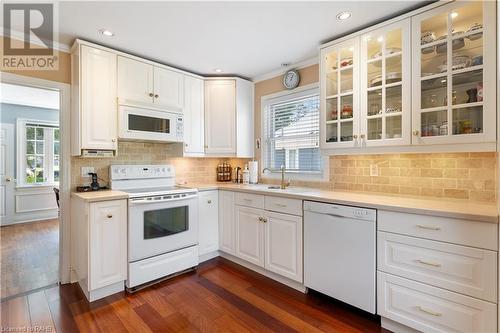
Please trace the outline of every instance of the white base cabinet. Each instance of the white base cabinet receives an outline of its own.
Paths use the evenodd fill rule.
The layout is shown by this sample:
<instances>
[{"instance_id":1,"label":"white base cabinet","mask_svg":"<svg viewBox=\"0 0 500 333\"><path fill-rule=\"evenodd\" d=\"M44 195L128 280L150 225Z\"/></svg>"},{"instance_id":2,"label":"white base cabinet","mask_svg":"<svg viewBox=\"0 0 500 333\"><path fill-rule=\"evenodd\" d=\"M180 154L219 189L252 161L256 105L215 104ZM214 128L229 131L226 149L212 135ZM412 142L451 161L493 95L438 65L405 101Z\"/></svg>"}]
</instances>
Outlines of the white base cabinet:
<instances>
[{"instance_id":1,"label":"white base cabinet","mask_svg":"<svg viewBox=\"0 0 500 333\"><path fill-rule=\"evenodd\" d=\"M203 256L218 251L219 247L219 204L218 193L217 189L212 191L206 191L200 192L198 197L199 205L199 247L198 245L199 256Z\"/></svg>"},{"instance_id":2,"label":"white base cabinet","mask_svg":"<svg viewBox=\"0 0 500 333\"><path fill-rule=\"evenodd\" d=\"M86 202L78 198L72 198L72 237L73 241L72 248L72 267L80 287L89 301L93 301L124 289L124 283L127 278L127 199L95 202Z\"/></svg>"},{"instance_id":3,"label":"white base cabinet","mask_svg":"<svg viewBox=\"0 0 500 333\"><path fill-rule=\"evenodd\" d=\"M233 255L235 254L235 221L234 214L235 216L234 205L234 192L220 190L219 193L219 250L220 250Z\"/></svg>"},{"instance_id":4,"label":"white base cabinet","mask_svg":"<svg viewBox=\"0 0 500 333\"><path fill-rule=\"evenodd\" d=\"M498 224L490 223L379 210L378 214L377 261L377 313L382 317L416 330L426 332L497 332L498 272L497 264L498 256L497 246ZM397 329L402 332L407 330Z\"/></svg>"},{"instance_id":5,"label":"white base cabinet","mask_svg":"<svg viewBox=\"0 0 500 333\"><path fill-rule=\"evenodd\" d=\"M291 280L299 282L303 281L303 231L302 210L289 210L300 215L282 214L290 208L296 208L302 200L296 200L244 193L234 193L227 191L219 191L224 194L220 196L220 207L224 207L224 211L220 210L220 228L225 228L225 232L220 233L221 237L220 250L235 256L257 266ZM276 207L277 212L265 210L264 206L271 208ZM230 224L228 220L229 216L233 216L234 224ZM223 196L226 196L226 204L223 203ZM231 243L232 247L226 245Z\"/></svg>"}]
</instances>

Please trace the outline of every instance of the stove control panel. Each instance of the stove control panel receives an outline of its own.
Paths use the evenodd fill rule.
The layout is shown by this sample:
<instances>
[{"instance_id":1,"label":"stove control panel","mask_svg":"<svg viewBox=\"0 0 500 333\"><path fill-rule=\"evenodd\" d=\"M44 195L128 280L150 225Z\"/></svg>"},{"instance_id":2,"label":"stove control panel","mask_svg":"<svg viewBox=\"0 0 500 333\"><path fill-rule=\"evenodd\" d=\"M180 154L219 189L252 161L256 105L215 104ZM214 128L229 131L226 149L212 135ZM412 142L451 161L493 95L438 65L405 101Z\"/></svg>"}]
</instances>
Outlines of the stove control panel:
<instances>
[{"instance_id":1,"label":"stove control panel","mask_svg":"<svg viewBox=\"0 0 500 333\"><path fill-rule=\"evenodd\" d=\"M110 165L110 180L138 179L165 178L175 178L175 168L171 165Z\"/></svg>"}]
</instances>

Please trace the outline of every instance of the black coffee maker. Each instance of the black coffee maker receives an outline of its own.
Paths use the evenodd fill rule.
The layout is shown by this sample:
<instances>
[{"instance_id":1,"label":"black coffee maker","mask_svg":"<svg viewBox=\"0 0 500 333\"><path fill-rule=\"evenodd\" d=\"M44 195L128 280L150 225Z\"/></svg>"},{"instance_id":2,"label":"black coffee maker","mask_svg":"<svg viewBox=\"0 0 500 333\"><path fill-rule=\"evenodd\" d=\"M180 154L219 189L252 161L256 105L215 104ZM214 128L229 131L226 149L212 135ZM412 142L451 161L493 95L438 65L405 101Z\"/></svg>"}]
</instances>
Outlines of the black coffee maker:
<instances>
[{"instance_id":1,"label":"black coffee maker","mask_svg":"<svg viewBox=\"0 0 500 333\"><path fill-rule=\"evenodd\" d=\"M99 186L98 180L97 173L89 173L92 179L92 181L90 185L90 187L92 191L96 191L100 189L100 184Z\"/></svg>"}]
</instances>

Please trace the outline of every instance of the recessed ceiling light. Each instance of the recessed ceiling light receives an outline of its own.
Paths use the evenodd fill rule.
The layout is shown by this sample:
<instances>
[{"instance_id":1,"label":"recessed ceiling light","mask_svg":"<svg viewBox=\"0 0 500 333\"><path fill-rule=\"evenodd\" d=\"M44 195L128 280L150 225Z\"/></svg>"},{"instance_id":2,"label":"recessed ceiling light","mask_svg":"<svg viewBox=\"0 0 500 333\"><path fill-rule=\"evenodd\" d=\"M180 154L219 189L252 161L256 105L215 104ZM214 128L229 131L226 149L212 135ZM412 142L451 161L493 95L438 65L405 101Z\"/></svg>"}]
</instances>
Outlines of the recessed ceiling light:
<instances>
[{"instance_id":1,"label":"recessed ceiling light","mask_svg":"<svg viewBox=\"0 0 500 333\"><path fill-rule=\"evenodd\" d=\"M456 18L458 15L458 13L456 12L452 12L451 15L452 18Z\"/></svg>"},{"instance_id":2,"label":"recessed ceiling light","mask_svg":"<svg viewBox=\"0 0 500 333\"><path fill-rule=\"evenodd\" d=\"M109 30L105 29L100 29L99 32L103 35L109 37L113 37L114 35L114 33Z\"/></svg>"},{"instance_id":3,"label":"recessed ceiling light","mask_svg":"<svg viewBox=\"0 0 500 333\"><path fill-rule=\"evenodd\" d=\"M383 36L381 36L377 38L378 43L379 42L382 42L384 40Z\"/></svg>"},{"instance_id":4,"label":"recessed ceiling light","mask_svg":"<svg viewBox=\"0 0 500 333\"><path fill-rule=\"evenodd\" d=\"M341 21L349 19L352 15L352 13L347 11L343 11L345 12L341 12L336 15L337 20L339 20Z\"/></svg>"},{"instance_id":5,"label":"recessed ceiling light","mask_svg":"<svg viewBox=\"0 0 500 333\"><path fill-rule=\"evenodd\" d=\"M218 68L214 69L214 71L218 73L222 73L224 71L222 69Z\"/></svg>"}]
</instances>

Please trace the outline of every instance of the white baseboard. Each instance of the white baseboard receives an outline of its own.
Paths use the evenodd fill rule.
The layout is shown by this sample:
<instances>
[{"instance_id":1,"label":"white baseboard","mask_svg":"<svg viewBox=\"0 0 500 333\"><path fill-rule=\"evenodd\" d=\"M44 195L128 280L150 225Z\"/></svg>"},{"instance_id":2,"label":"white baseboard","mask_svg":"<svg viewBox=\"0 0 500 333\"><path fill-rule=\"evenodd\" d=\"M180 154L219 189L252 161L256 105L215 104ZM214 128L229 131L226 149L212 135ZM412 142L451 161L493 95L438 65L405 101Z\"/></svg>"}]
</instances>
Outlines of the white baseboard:
<instances>
[{"instance_id":1,"label":"white baseboard","mask_svg":"<svg viewBox=\"0 0 500 333\"><path fill-rule=\"evenodd\" d=\"M421 331L418 331L405 325L399 323L387 318L383 317L381 317L381 326L386 329L392 332L397 333L418 333Z\"/></svg>"},{"instance_id":2,"label":"white baseboard","mask_svg":"<svg viewBox=\"0 0 500 333\"><path fill-rule=\"evenodd\" d=\"M217 257L220 255L218 250L216 251L210 252L199 256L199 263L201 263Z\"/></svg>"},{"instance_id":3,"label":"white baseboard","mask_svg":"<svg viewBox=\"0 0 500 333\"><path fill-rule=\"evenodd\" d=\"M299 291L306 294L307 289L304 285L298 282L289 279L272 272L268 271L261 267L260 267L229 254L220 251L219 255L224 258L234 262L242 266L252 270L258 273L274 280L283 284Z\"/></svg>"},{"instance_id":4,"label":"white baseboard","mask_svg":"<svg viewBox=\"0 0 500 333\"><path fill-rule=\"evenodd\" d=\"M25 213L21 213L15 214L11 221L1 221L1 226L4 226L24 223L35 222L45 220L54 219L58 218L59 214L57 209L53 210L41 212Z\"/></svg>"}]
</instances>

